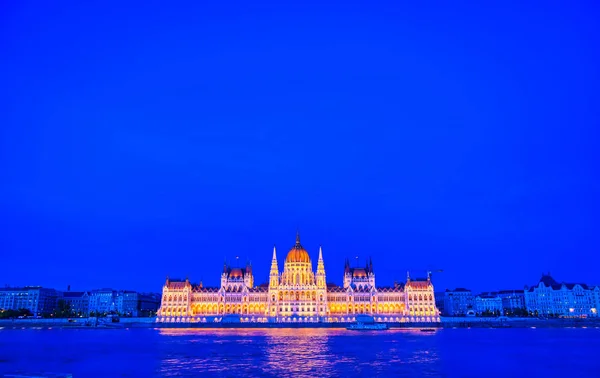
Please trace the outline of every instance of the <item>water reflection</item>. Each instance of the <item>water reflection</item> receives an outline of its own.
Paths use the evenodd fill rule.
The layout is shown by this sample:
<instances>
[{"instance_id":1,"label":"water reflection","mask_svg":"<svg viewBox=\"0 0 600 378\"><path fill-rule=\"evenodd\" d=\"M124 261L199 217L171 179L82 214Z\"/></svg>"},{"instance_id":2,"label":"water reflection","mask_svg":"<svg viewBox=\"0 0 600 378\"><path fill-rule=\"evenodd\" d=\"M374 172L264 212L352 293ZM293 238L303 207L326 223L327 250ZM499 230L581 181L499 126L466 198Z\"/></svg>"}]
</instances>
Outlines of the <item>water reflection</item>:
<instances>
[{"instance_id":1,"label":"water reflection","mask_svg":"<svg viewBox=\"0 0 600 378\"><path fill-rule=\"evenodd\" d=\"M600 351L600 330L595 328L579 329L539 328L535 330L515 328L502 330L481 328L465 329L446 329L430 333L394 330L377 333L355 333L338 330L175 330L133 329L128 331L115 329L19 329L0 329L0 376L17 373L64 372L72 373L74 377L160 377L167 376L190 377L421 377L552 377L557 376L598 377L599 365L597 356ZM293 339L300 339L300 343L293 343ZM306 350L314 350L313 356Z\"/></svg>"},{"instance_id":2,"label":"water reflection","mask_svg":"<svg viewBox=\"0 0 600 378\"><path fill-rule=\"evenodd\" d=\"M326 376L326 372L331 372L333 365L331 357L332 353L329 348L329 338L336 334L330 330L320 329L278 329L267 336L265 342L266 362L264 372L278 376L292 375L295 376Z\"/></svg>"},{"instance_id":3,"label":"water reflection","mask_svg":"<svg viewBox=\"0 0 600 378\"><path fill-rule=\"evenodd\" d=\"M392 330L385 332L355 332L343 330L321 329L158 329L164 348L159 374L163 376L194 376L203 375L290 377L338 377L342 375L360 376L365 375L419 375L423 369L435 373L439 360L436 345L436 333L423 333L418 331Z\"/></svg>"}]
</instances>

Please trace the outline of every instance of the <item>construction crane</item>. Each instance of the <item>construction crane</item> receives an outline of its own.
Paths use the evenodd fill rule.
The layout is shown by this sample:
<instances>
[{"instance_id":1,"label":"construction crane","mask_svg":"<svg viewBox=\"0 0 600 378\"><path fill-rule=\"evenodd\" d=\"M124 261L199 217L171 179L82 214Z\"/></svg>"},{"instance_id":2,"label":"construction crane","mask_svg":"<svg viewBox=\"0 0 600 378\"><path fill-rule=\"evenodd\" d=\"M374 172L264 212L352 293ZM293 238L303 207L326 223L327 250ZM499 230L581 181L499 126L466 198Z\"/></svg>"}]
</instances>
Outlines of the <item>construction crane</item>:
<instances>
[{"instance_id":1,"label":"construction crane","mask_svg":"<svg viewBox=\"0 0 600 378\"><path fill-rule=\"evenodd\" d=\"M443 269L436 269L434 270L427 270L427 274L429 278L430 277L432 276L432 273L443 273Z\"/></svg>"},{"instance_id":2,"label":"construction crane","mask_svg":"<svg viewBox=\"0 0 600 378\"><path fill-rule=\"evenodd\" d=\"M425 271L428 278L430 278L432 277L432 273L442 273L443 271L443 269L434 269L428 268L430 269L416 269L414 270L421 271ZM411 270L407 271L407 275L410 276L410 271Z\"/></svg>"}]
</instances>

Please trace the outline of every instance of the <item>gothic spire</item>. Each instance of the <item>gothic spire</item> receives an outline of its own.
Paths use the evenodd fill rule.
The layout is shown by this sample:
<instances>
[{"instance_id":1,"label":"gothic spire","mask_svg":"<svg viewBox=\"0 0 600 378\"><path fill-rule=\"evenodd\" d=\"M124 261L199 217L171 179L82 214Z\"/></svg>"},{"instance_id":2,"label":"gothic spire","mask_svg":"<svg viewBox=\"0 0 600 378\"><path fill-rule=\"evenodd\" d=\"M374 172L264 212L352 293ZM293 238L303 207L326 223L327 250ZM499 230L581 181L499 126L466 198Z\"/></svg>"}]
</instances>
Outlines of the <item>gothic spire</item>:
<instances>
[{"instance_id":1,"label":"gothic spire","mask_svg":"<svg viewBox=\"0 0 600 378\"><path fill-rule=\"evenodd\" d=\"M278 265L276 255L276 248L274 244L273 251L273 255L272 260L269 277L269 286L272 287L277 287L279 283L279 278Z\"/></svg>"},{"instance_id":2,"label":"gothic spire","mask_svg":"<svg viewBox=\"0 0 600 378\"><path fill-rule=\"evenodd\" d=\"M324 275L324 265L322 253L322 248L320 245L319 250L319 254L317 268L317 272L319 273L323 273Z\"/></svg>"},{"instance_id":3,"label":"gothic spire","mask_svg":"<svg viewBox=\"0 0 600 378\"><path fill-rule=\"evenodd\" d=\"M273 250L273 254L270 272L271 275L275 274L276 276L278 273L278 265L276 255L276 248L274 244Z\"/></svg>"},{"instance_id":4,"label":"gothic spire","mask_svg":"<svg viewBox=\"0 0 600 378\"><path fill-rule=\"evenodd\" d=\"M322 248L323 247L319 246L319 255L317 267L317 286L321 288L326 288L325 270L322 253Z\"/></svg>"}]
</instances>

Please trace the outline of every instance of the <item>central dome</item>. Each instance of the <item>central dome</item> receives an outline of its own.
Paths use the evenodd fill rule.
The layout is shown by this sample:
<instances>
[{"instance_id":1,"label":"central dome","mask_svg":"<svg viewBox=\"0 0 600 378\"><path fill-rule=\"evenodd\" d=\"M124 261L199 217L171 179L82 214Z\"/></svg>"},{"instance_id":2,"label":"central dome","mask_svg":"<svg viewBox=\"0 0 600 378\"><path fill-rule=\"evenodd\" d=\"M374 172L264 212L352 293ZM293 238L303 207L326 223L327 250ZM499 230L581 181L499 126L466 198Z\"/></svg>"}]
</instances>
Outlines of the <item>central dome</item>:
<instances>
[{"instance_id":1,"label":"central dome","mask_svg":"<svg viewBox=\"0 0 600 378\"><path fill-rule=\"evenodd\" d=\"M289 251L285 261L291 263L310 263L310 258L307 251L304 249L300 243L300 239L299 234L297 234L296 241L295 245Z\"/></svg>"}]
</instances>

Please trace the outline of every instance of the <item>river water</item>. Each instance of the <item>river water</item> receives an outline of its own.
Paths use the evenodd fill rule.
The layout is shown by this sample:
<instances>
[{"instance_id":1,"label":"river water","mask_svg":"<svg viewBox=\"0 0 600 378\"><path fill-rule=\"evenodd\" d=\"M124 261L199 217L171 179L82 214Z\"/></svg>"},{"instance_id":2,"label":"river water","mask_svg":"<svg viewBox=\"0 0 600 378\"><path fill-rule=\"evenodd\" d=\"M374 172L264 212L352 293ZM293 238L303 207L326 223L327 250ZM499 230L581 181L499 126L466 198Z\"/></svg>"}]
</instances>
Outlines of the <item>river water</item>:
<instances>
[{"instance_id":1,"label":"river water","mask_svg":"<svg viewBox=\"0 0 600 378\"><path fill-rule=\"evenodd\" d=\"M76 377L212 377L393 377L402 376L451 377L600 377L600 328L551 329L441 329L431 333L408 330L372 331L352 331L329 329L121 329L44 329L0 329L0 375L15 373L69 373Z\"/></svg>"}]
</instances>

